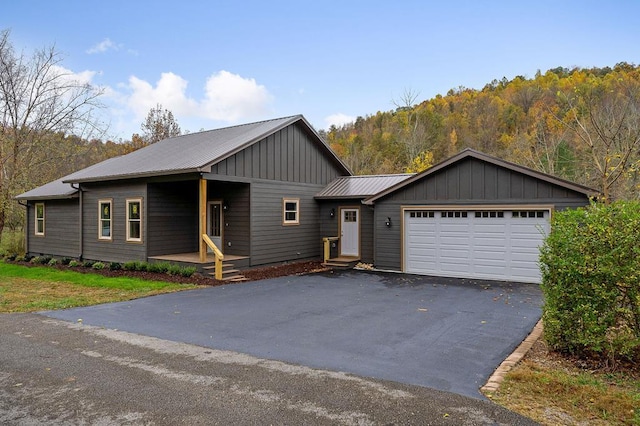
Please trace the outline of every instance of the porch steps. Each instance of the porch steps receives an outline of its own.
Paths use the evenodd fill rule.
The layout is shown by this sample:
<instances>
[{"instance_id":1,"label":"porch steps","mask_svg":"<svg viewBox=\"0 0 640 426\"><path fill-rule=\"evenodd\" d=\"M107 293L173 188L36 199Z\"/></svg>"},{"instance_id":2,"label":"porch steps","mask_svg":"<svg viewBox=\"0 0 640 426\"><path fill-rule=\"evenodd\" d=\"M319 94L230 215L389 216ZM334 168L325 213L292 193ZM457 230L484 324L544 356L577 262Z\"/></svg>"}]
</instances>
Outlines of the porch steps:
<instances>
[{"instance_id":1,"label":"porch steps","mask_svg":"<svg viewBox=\"0 0 640 426\"><path fill-rule=\"evenodd\" d=\"M360 259L359 258L345 257L341 257L337 258L332 258L321 264L324 266L341 269L350 269L354 267L358 263Z\"/></svg>"},{"instance_id":2,"label":"porch steps","mask_svg":"<svg viewBox=\"0 0 640 426\"><path fill-rule=\"evenodd\" d=\"M231 263L222 263L222 281L235 282L240 282L247 281L246 277L240 273L240 270L232 268L235 266ZM215 277L215 265L211 265L203 267L203 270L209 275Z\"/></svg>"}]
</instances>

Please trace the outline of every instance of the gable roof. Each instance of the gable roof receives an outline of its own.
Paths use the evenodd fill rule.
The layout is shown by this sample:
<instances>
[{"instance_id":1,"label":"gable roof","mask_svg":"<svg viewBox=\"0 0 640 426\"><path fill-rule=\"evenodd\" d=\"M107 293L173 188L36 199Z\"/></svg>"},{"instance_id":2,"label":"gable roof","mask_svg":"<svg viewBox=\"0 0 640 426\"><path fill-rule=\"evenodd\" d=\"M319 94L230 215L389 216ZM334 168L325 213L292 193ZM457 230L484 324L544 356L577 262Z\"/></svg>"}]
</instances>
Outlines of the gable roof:
<instances>
[{"instance_id":1,"label":"gable roof","mask_svg":"<svg viewBox=\"0 0 640 426\"><path fill-rule=\"evenodd\" d=\"M352 174L348 168L324 142L302 115L287 117L206 131L179 136L160 141L126 155L109 159L62 178L64 182L89 182L188 173L211 172L211 166L229 157L272 134L296 122L300 123L313 134L327 155L347 174Z\"/></svg>"},{"instance_id":2,"label":"gable roof","mask_svg":"<svg viewBox=\"0 0 640 426\"><path fill-rule=\"evenodd\" d=\"M57 180L31 190L24 193L14 198L21 200L35 200L66 199L78 197L78 190L68 183L63 183L63 178Z\"/></svg>"},{"instance_id":3,"label":"gable roof","mask_svg":"<svg viewBox=\"0 0 640 426\"><path fill-rule=\"evenodd\" d=\"M459 153L437 164L426 170L392 186L364 200L363 203L369 205L373 204L378 200L387 196L398 190L448 167L453 164L468 158L474 158L510 170L580 193L590 197L599 195L599 191L589 187L578 184L510 162L483 153L469 148L467 148Z\"/></svg>"},{"instance_id":4,"label":"gable roof","mask_svg":"<svg viewBox=\"0 0 640 426\"><path fill-rule=\"evenodd\" d=\"M17 196L16 199L57 198L67 198L76 191L68 184L73 183L93 182L188 173L209 173L213 165L229 157L292 124L298 123L313 136L321 150L347 175L353 174L315 131L302 115L279 118L184 135L162 140L126 155L112 158L88 167L50 183Z\"/></svg>"},{"instance_id":5,"label":"gable roof","mask_svg":"<svg viewBox=\"0 0 640 426\"><path fill-rule=\"evenodd\" d=\"M378 193L414 175L412 174L393 174L389 175L372 175L339 177L332 182L315 196L316 199L334 199L357 198L365 198Z\"/></svg>"}]
</instances>

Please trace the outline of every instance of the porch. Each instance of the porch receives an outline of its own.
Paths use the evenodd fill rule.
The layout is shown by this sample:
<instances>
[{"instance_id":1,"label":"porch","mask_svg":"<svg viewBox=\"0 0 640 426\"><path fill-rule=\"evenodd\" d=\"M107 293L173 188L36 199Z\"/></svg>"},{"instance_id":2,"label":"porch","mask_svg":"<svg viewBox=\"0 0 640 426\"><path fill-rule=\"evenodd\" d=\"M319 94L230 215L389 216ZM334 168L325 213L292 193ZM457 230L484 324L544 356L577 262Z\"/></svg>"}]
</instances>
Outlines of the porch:
<instances>
[{"instance_id":1,"label":"porch","mask_svg":"<svg viewBox=\"0 0 640 426\"><path fill-rule=\"evenodd\" d=\"M195 266L201 274L215 276L215 267L216 256L212 253L207 253L203 262L199 252L189 252L187 253L170 254L164 255L152 256L148 258L150 262L169 262L179 264L185 266ZM229 254L225 254L222 266L222 280L227 281L244 281L244 277L239 270L246 268L250 265L250 260L249 256L242 256Z\"/></svg>"}]
</instances>

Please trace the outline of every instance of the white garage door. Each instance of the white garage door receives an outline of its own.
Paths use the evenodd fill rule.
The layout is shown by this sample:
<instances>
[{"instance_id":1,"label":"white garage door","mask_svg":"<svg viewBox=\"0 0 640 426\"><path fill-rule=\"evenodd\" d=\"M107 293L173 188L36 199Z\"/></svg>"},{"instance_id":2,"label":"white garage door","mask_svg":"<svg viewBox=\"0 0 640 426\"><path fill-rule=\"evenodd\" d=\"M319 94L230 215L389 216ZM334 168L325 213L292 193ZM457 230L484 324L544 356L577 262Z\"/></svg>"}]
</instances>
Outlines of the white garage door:
<instances>
[{"instance_id":1,"label":"white garage door","mask_svg":"<svg viewBox=\"0 0 640 426\"><path fill-rule=\"evenodd\" d=\"M548 210L519 210L497 211L470 210L465 211L405 211L405 272L426 275L501 280L538 283L542 280L538 262L539 248L550 228Z\"/></svg>"}]
</instances>

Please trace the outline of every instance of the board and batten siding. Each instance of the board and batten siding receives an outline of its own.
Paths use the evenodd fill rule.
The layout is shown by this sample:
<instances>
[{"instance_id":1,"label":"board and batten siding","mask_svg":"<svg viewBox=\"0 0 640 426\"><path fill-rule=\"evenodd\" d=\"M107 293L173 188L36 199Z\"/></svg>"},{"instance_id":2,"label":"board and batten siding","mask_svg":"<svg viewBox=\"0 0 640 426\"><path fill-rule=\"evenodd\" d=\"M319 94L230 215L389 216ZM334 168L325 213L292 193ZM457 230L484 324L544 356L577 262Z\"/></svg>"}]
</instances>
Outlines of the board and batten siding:
<instances>
[{"instance_id":1,"label":"board and batten siding","mask_svg":"<svg viewBox=\"0 0 640 426\"><path fill-rule=\"evenodd\" d=\"M313 196L324 187L317 185L299 184L260 180L251 183L251 266L258 265L315 258L319 259L322 252L322 244L319 223L319 208ZM283 198L299 199L299 225L283 225Z\"/></svg>"},{"instance_id":2,"label":"board and batten siding","mask_svg":"<svg viewBox=\"0 0 640 426\"><path fill-rule=\"evenodd\" d=\"M373 263L374 259L374 252L373 229L374 211L372 206L367 206L362 204L360 199L351 199L347 200L331 201L324 200L320 201L320 230L321 238L339 236L340 220L340 208L358 208L360 213L359 219L360 231L360 260L365 263ZM336 248L331 251L332 256L336 256L340 251ZM330 216L331 209L334 209L335 213L334 217Z\"/></svg>"},{"instance_id":3,"label":"board and batten siding","mask_svg":"<svg viewBox=\"0 0 640 426\"><path fill-rule=\"evenodd\" d=\"M211 174L244 178L325 185L337 177L345 174L330 157L327 150L319 146L319 142L312 139L310 135L298 125L294 123L218 163L212 166Z\"/></svg>"},{"instance_id":4,"label":"board and batten siding","mask_svg":"<svg viewBox=\"0 0 640 426\"><path fill-rule=\"evenodd\" d=\"M65 200L50 200L42 201L45 207L45 236L35 235L35 204L41 201L29 201L27 212L27 228L28 248L29 254L36 255L46 255L58 257L78 257L80 248L79 237L80 233L79 212L79 201L77 198Z\"/></svg>"},{"instance_id":5,"label":"board and batten siding","mask_svg":"<svg viewBox=\"0 0 640 426\"><path fill-rule=\"evenodd\" d=\"M148 256L155 256L180 253L197 252L199 227L198 216L198 180L166 183L149 183L147 190L147 238Z\"/></svg>"},{"instance_id":6,"label":"board and batten siding","mask_svg":"<svg viewBox=\"0 0 640 426\"><path fill-rule=\"evenodd\" d=\"M518 172L472 158L468 158L406 186L375 202L374 234L375 250L375 266L380 269L401 270L402 206L419 205L431 206L446 205L553 205L555 210L560 210L588 205L589 201L586 195L571 190ZM385 226L387 217L391 218L392 227Z\"/></svg>"},{"instance_id":7,"label":"board and batten siding","mask_svg":"<svg viewBox=\"0 0 640 426\"><path fill-rule=\"evenodd\" d=\"M83 241L84 250L83 255L85 259L109 262L123 262L135 260L147 261L146 246L148 238L147 225L147 202L146 183L138 182L124 182L117 184L103 184L83 185L83 215L84 219L83 226L84 230ZM142 234L142 242L126 242L126 199L141 198L143 215ZM104 199L112 199L112 240L98 240L98 201Z\"/></svg>"}]
</instances>

